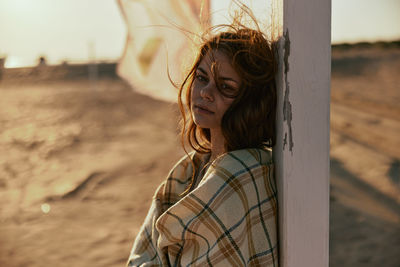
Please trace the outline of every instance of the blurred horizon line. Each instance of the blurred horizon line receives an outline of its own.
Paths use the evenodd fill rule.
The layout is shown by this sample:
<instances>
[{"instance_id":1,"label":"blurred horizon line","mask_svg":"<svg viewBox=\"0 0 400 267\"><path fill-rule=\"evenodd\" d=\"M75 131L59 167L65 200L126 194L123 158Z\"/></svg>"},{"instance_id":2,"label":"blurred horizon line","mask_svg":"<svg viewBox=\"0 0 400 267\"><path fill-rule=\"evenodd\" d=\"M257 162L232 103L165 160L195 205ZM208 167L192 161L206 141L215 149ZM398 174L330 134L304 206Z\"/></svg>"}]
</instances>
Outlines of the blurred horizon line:
<instances>
[{"instance_id":1,"label":"blurred horizon line","mask_svg":"<svg viewBox=\"0 0 400 267\"><path fill-rule=\"evenodd\" d=\"M6 54L0 55L0 60L4 58L3 66L0 65L0 68L8 69L17 68L25 68L36 67L40 65L40 58L43 57L46 61L45 65L49 66L70 65L100 64L105 63L116 63L121 59L122 53L117 57L102 57L93 59L83 58L65 58L61 60L51 60L47 61L48 59L45 54L41 54L37 56L35 60L25 60L20 57L14 56L8 57ZM389 40L363 41L345 42L333 42L331 45L332 48L343 49L357 48L364 47L364 48L371 47L383 47L381 48L395 47L400 48L400 37L395 39Z\"/></svg>"}]
</instances>

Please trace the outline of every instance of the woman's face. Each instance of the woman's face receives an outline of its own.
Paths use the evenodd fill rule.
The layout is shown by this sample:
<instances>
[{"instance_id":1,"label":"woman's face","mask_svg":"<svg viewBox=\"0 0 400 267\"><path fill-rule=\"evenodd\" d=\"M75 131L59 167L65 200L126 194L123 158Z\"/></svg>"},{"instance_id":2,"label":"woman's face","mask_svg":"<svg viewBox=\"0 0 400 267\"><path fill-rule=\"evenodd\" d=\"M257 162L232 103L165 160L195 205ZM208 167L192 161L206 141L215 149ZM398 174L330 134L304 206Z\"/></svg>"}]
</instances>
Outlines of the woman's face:
<instances>
[{"instance_id":1,"label":"woman's face","mask_svg":"<svg viewBox=\"0 0 400 267\"><path fill-rule=\"evenodd\" d=\"M234 99L234 96L239 89L241 84L241 78L231 65L231 60L223 52L216 50L208 52L201 61L195 73L191 94L191 110L193 115L193 119L196 125L202 128L215 129L220 130L221 120L225 112L232 103ZM219 85L224 94L223 94L218 90L217 85ZM214 80L217 76L218 81Z\"/></svg>"}]
</instances>

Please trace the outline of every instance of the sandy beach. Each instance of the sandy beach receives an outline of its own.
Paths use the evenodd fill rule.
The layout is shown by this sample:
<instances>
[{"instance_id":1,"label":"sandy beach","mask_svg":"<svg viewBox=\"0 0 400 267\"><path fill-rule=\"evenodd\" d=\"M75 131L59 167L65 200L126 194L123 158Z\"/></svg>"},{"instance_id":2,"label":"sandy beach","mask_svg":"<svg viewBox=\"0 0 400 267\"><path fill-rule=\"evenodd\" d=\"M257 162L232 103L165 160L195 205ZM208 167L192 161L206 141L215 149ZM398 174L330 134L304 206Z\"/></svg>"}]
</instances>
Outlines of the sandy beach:
<instances>
[{"instance_id":1,"label":"sandy beach","mask_svg":"<svg viewBox=\"0 0 400 267\"><path fill-rule=\"evenodd\" d=\"M0 81L0 246L0 266L10 267L25 266L35 267L52 266L125 266L133 241L146 214L154 191L178 159L184 155L178 135L178 122L179 114L176 104L160 101L135 92L129 85L114 75L108 75L109 69L93 84L82 74L66 79L64 73L52 74L42 70L48 76L25 79L24 73L12 77L4 72ZM334 49L332 56L331 127L330 266L375 266L400 267L400 130L400 48Z\"/></svg>"}]
</instances>

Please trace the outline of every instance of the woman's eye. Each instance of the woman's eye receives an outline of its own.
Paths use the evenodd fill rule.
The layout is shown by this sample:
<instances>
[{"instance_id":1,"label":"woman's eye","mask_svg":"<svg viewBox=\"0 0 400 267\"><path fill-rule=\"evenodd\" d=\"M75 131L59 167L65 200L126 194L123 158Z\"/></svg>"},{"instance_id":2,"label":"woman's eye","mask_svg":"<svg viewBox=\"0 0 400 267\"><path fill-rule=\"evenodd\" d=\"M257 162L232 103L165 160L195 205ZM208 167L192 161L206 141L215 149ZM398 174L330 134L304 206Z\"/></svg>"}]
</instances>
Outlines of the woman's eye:
<instances>
[{"instance_id":1,"label":"woman's eye","mask_svg":"<svg viewBox=\"0 0 400 267\"><path fill-rule=\"evenodd\" d=\"M236 97L237 91L237 89L227 84L223 83L220 86L220 90L221 92L225 97L232 98Z\"/></svg>"},{"instance_id":2,"label":"woman's eye","mask_svg":"<svg viewBox=\"0 0 400 267\"><path fill-rule=\"evenodd\" d=\"M207 80L207 79L204 75L198 74L196 74L195 79L199 81L206 82Z\"/></svg>"},{"instance_id":3,"label":"woman's eye","mask_svg":"<svg viewBox=\"0 0 400 267\"><path fill-rule=\"evenodd\" d=\"M226 84L222 84L221 87L223 90L232 90L232 87Z\"/></svg>"}]
</instances>

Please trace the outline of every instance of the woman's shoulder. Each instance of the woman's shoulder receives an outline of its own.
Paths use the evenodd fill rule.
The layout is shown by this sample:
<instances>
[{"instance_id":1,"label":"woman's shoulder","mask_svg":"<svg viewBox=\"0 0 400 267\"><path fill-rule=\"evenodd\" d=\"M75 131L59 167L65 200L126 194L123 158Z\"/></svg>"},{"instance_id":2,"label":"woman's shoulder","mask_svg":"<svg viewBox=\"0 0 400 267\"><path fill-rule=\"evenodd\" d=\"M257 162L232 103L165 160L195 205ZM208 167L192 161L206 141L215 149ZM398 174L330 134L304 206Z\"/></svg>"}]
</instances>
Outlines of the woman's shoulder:
<instances>
[{"instance_id":1,"label":"woman's shoulder","mask_svg":"<svg viewBox=\"0 0 400 267\"><path fill-rule=\"evenodd\" d=\"M202 159L203 161L207 154L201 154L195 151L194 151L187 154L180 158L170 171L166 179L157 191L156 196L157 199L167 199L173 203L177 201L182 197L181 195L187 188L190 184L192 179L194 169L201 165ZM172 203L168 203L169 205Z\"/></svg>"},{"instance_id":2,"label":"woman's shoulder","mask_svg":"<svg viewBox=\"0 0 400 267\"><path fill-rule=\"evenodd\" d=\"M215 160L212 165L217 168L221 168L233 170L238 169L250 169L261 166L269 166L273 165L272 150L267 148L263 149L259 148L246 148L248 149L243 149L231 151L224 154Z\"/></svg>"},{"instance_id":3,"label":"woman's shoulder","mask_svg":"<svg viewBox=\"0 0 400 267\"><path fill-rule=\"evenodd\" d=\"M196 166L200 165L201 160L203 159L203 155L195 151L192 151L180 158L174 166L173 166L168 175L167 180L174 180L180 183L187 183L191 178L193 174L193 168L196 168Z\"/></svg>"}]
</instances>

